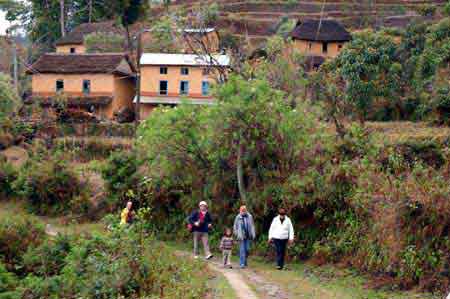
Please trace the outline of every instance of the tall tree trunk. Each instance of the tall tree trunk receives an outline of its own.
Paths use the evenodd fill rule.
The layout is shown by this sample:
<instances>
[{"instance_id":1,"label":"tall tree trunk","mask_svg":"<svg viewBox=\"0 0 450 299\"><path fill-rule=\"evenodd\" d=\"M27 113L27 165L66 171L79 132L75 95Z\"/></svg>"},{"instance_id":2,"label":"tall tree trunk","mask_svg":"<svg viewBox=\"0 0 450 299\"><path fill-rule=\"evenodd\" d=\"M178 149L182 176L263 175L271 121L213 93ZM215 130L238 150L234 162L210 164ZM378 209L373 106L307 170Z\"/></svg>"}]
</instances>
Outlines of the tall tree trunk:
<instances>
[{"instance_id":1,"label":"tall tree trunk","mask_svg":"<svg viewBox=\"0 0 450 299\"><path fill-rule=\"evenodd\" d=\"M63 38L65 35L65 4L65 0L60 0L60 20L61 34Z\"/></svg>"},{"instance_id":2,"label":"tall tree trunk","mask_svg":"<svg viewBox=\"0 0 450 299\"><path fill-rule=\"evenodd\" d=\"M238 183L238 187L241 199L242 202L246 203L247 201L244 183L243 174L242 155L242 147L240 143L239 141L237 155L237 160L236 171Z\"/></svg>"},{"instance_id":3,"label":"tall tree trunk","mask_svg":"<svg viewBox=\"0 0 450 299\"><path fill-rule=\"evenodd\" d=\"M93 14L92 0L89 0L89 18L88 22L91 23L92 21L92 12Z\"/></svg>"}]
</instances>

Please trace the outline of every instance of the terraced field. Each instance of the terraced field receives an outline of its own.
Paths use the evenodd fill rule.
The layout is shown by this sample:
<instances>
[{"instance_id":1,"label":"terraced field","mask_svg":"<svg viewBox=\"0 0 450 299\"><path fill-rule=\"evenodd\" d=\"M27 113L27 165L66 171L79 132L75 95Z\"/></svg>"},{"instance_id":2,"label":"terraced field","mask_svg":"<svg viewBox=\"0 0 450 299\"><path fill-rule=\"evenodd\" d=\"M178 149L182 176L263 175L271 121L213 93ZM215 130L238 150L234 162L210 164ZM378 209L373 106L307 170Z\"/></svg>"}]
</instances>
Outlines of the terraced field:
<instances>
[{"instance_id":1,"label":"terraced field","mask_svg":"<svg viewBox=\"0 0 450 299\"><path fill-rule=\"evenodd\" d=\"M245 1L229 0L209 1L187 0L176 0L171 3L173 9L184 7L189 8L195 5L215 2L220 4L220 17L217 24L217 28L225 28L239 36L245 36L255 41L259 41L276 32L277 25L284 16L290 19L306 19L323 17L337 19L351 29L356 30L371 26L404 27L414 19L422 18L418 12L422 6L433 6L437 8L443 5L447 0L340 0L308 1Z\"/></svg>"}]
</instances>

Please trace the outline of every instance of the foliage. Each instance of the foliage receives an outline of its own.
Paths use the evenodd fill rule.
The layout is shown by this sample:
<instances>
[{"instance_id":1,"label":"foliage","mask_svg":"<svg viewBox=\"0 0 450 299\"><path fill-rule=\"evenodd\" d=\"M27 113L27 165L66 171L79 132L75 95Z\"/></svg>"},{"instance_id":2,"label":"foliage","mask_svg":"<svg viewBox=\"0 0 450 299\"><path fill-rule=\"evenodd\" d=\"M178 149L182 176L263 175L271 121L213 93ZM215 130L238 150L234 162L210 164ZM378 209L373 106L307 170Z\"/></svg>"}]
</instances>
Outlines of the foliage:
<instances>
[{"instance_id":1,"label":"foliage","mask_svg":"<svg viewBox=\"0 0 450 299\"><path fill-rule=\"evenodd\" d=\"M5 198L7 198L13 194L13 182L16 180L17 176L17 172L14 168L10 163L6 161L2 161L2 157L0 155L0 199Z\"/></svg>"},{"instance_id":2,"label":"foliage","mask_svg":"<svg viewBox=\"0 0 450 299\"><path fill-rule=\"evenodd\" d=\"M25 199L32 210L37 213L45 215L52 214L63 214L69 211L82 212L87 208L88 204L86 196L87 185L79 179L77 175L69 166L65 160L54 157L55 159L32 160L20 173L18 178L14 185L17 193Z\"/></svg>"},{"instance_id":3,"label":"foliage","mask_svg":"<svg viewBox=\"0 0 450 299\"><path fill-rule=\"evenodd\" d=\"M3 264L8 270L13 271L22 272L22 257L30 246L35 247L39 245L43 240L45 233L43 226L35 220L33 218L10 215L10 216L3 218L0 224L0 264Z\"/></svg>"},{"instance_id":4,"label":"foliage","mask_svg":"<svg viewBox=\"0 0 450 299\"><path fill-rule=\"evenodd\" d=\"M1 98L0 105L0 130L3 125L3 122L8 118L12 116L17 111L19 103L19 99L16 92L11 84L11 78L1 73L0 74L0 100Z\"/></svg>"},{"instance_id":5,"label":"foliage","mask_svg":"<svg viewBox=\"0 0 450 299\"><path fill-rule=\"evenodd\" d=\"M266 46L267 58L258 62L258 66L254 68L252 75L253 76L259 79L265 79L275 89L281 90L292 96L292 100L304 97L307 84L307 77L305 69L305 57L297 50L295 48L292 42L288 41L284 41L282 37L276 36L268 39Z\"/></svg>"},{"instance_id":6,"label":"foliage","mask_svg":"<svg viewBox=\"0 0 450 299\"><path fill-rule=\"evenodd\" d=\"M199 298L205 295L205 279L200 279L200 272L203 278L207 270L206 265L193 263L188 260L175 257L171 250L165 247L141 231L140 225L125 229L116 229L111 232L74 238L59 235L54 239L47 238L43 231L36 231L30 220L7 217L0 225L0 251L3 257L13 255L17 257L10 266L18 275L11 273L0 261L0 298L103 298L188 298ZM32 236L37 243L28 242Z\"/></svg>"},{"instance_id":7,"label":"foliage","mask_svg":"<svg viewBox=\"0 0 450 299\"><path fill-rule=\"evenodd\" d=\"M127 201L134 198L134 194L137 189L136 187L138 182L137 171L137 162L135 152L122 152L118 151L113 153L112 153L102 170L102 176L105 181L111 208L123 207Z\"/></svg>"},{"instance_id":8,"label":"foliage","mask_svg":"<svg viewBox=\"0 0 450 299\"><path fill-rule=\"evenodd\" d=\"M124 36L118 34L106 33L93 33L86 36L84 42L86 47L86 51L90 53L102 53L121 52L124 50L125 40Z\"/></svg>"},{"instance_id":9,"label":"foliage","mask_svg":"<svg viewBox=\"0 0 450 299\"><path fill-rule=\"evenodd\" d=\"M398 61L396 57L396 46L392 38L378 33L368 32L364 32L354 36L353 40L346 46L337 58L326 65L323 69L326 74L331 92L338 92L336 101L342 102L353 115L357 119L362 122L367 118L371 109L376 101L385 98L395 97L398 86L396 83L402 71L402 66Z\"/></svg>"},{"instance_id":10,"label":"foliage","mask_svg":"<svg viewBox=\"0 0 450 299\"><path fill-rule=\"evenodd\" d=\"M445 4L443 10L444 15L448 17L450 17L450 1L446 3Z\"/></svg>"}]
</instances>

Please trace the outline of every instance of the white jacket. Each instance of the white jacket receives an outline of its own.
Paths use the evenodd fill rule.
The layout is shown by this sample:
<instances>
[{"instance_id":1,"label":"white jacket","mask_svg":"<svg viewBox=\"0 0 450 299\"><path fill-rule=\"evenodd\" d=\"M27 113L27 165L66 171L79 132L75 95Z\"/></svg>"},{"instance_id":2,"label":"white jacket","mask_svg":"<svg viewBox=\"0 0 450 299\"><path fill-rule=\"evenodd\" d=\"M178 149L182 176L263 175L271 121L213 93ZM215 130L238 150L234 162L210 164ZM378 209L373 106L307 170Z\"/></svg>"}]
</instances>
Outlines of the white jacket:
<instances>
[{"instance_id":1,"label":"white jacket","mask_svg":"<svg viewBox=\"0 0 450 299\"><path fill-rule=\"evenodd\" d=\"M292 223L289 217L285 216L283 223L281 222L280 217L278 214L273 220L270 227L269 232L269 239L280 239L284 240L288 239L290 240L294 240L294 231Z\"/></svg>"}]
</instances>

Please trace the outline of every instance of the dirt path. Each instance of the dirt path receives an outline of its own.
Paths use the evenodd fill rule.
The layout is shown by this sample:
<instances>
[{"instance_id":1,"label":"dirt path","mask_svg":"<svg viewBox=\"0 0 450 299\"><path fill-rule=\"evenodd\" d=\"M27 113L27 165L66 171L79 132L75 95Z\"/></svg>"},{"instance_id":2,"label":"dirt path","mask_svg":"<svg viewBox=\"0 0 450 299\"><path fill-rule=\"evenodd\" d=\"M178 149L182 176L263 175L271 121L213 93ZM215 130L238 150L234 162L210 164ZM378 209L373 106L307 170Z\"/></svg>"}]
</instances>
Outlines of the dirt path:
<instances>
[{"instance_id":1,"label":"dirt path","mask_svg":"<svg viewBox=\"0 0 450 299\"><path fill-rule=\"evenodd\" d=\"M247 283L245 278L239 270L235 269L224 269L218 262L214 261L209 263L209 266L212 270L221 274L225 277L230 285L233 289L236 295L236 298L241 299L260 299Z\"/></svg>"},{"instance_id":2,"label":"dirt path","mask_svg":"<svg viewBox=\"0 0 450 299\"><path fill-rule=\"evenodd\" d=\"M287 293L282 290L281 287L268 281L263 277L250 268L246 269L232 268L234 269L225 269L219 260L216 259L209 262L209 265L211 269L222 274L226 278L236 294L237 298L241 299L288 299L290 298Z\"/></svg>"}]
</instances>

